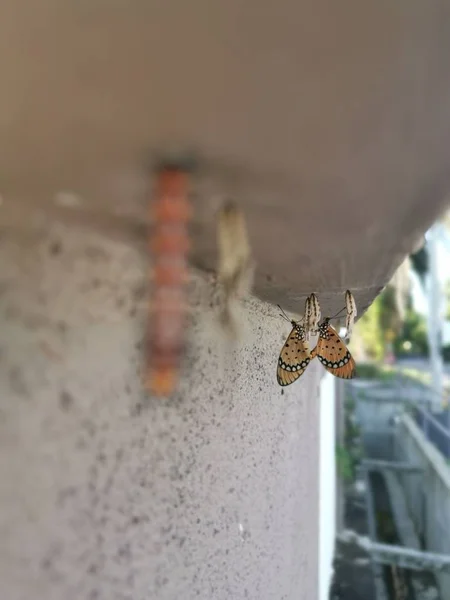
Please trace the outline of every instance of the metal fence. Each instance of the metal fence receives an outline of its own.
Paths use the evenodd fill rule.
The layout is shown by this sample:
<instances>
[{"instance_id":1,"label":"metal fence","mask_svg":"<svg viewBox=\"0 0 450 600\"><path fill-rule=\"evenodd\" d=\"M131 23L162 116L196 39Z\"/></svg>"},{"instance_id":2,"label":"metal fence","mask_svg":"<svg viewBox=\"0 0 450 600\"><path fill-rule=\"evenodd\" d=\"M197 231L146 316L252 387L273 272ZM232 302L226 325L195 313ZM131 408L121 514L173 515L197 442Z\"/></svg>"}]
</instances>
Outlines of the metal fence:
<instances>
[{"instance_id":1,"label":"metal fence","mask_svg":"<svg viewBox=\"0 0 450 600\"><path fill-rule=\"evenodd\" d=\"M450 411L441 398L437 400L432 388L413 379L406 374L399 372L387 380L353 380L347 387L347 401L354 403L355 422L362 438L365 458L360 461L360 468L364 471L371 554L375 580L380 579L380 565L391 564L410 570L415 568L433 572L439 583L441 597L450 600L450 532L448 527L450 511L449 485L441 479L442 470L434 467L409 434L405 423L414 419L426 439L434 445L445 458L450 458ZM399 540L394 546L377 539L375 520L375 501L369 471L378 471L382 476L388 492ZM417 591L422 580L410 571L409 575L414 597L421 598L426 597ZM411 419L399 419L406 411ZM382 599L384 590L378 591Z\"/></svg>"},{"instance_id":2,"label":"metal fence","mask_svg":"<svg viewBox=\"0 0 450 600\"><path fill-rule=\"evenodd\" d=\"M373 398L389 401L393 399L398 406L398 414L404 410L410 413L428 441L432 443L442 454L450 462L450 397L437 397L436 393L431 387L408 376L398 370L393 380L387 381L372 381L369 388L358 388L356 382L349 385L348 389L351 397L355 398L361 398L366 394ZM375 421L380 418L381 404L379 404L377 411L372 415Z\"/></svg>"},{"instance_id":3,"label":"metal fence","mask_svg":"<svg viewBox=\"0 0 450 600\"><path fill-rule=\"evenodd\" d=\"M406 376L400 371L397 377L397 389L401 398L414 417L415 421L422 431L427 440L431 442L444 456L446 459L450 460L450 397L446 396L442 397L437 397L437 393L428 385L418 382L411 382L410 378ZM440 405L440 409L435 408ZM411 392L414 387L414 393Z\"/></svg>"}]
</instances>

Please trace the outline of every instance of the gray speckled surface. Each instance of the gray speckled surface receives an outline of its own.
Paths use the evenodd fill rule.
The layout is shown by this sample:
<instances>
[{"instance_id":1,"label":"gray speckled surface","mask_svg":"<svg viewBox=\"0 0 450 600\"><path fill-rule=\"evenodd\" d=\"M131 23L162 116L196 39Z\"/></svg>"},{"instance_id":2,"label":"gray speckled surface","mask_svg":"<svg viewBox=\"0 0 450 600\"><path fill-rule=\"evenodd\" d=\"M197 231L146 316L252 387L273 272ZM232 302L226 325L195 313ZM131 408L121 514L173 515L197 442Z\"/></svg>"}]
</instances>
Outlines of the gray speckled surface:
<instances>
[{"instance_id":1,"label":"gray speckled surface","mask_svg":"<svg viewBox=\"0 0 450 600\"><path fill-rule=\"evenodd\" d=\"M10 600L181 600L243 600L313 600L317 595L318 485L318 383L322 372L313 363L304 377L281 395L275 376L277 355L289 327L270 306L253 300L246 304L247 331L242 348L229 353L211 322L212 285L196 274L191 285L192 320L182 383L178 394L170 400L156 400L143 395L140 388L141 346L146 324L145 267L142 256L125 244L108 241L85 230L43 223L35 228L0 232L0 565L1 597Z\"/></svg>"}]
</instances>

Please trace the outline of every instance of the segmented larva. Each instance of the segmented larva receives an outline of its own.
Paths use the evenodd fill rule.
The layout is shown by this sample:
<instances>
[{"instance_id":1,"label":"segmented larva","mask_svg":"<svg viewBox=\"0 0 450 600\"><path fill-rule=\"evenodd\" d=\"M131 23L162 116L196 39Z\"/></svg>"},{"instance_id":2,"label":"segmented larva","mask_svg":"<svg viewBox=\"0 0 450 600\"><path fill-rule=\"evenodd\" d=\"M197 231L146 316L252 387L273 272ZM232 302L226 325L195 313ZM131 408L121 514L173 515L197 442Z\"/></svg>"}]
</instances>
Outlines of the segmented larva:
<instances>
[{"instance_id":1,"label":"segmented larva","mask_svg":"<svg viewBox=\"0 0 450 600\"><path fill-rule=\"evenodd\" d=\"M157 174L156 181L155 198L152 207L154 229L150 239L150 248L152 255L152 277L153 289L149 310L148 358L145 382L146 388L155 395L166 396L172 392L176 383L184 342L185 321L187 309L185 294L185 287L188 278L187 257L189 246L188 224L191 212L188 195L189 173L181 167L170 165L163 167Z\"/></svg>"}]
</instances>

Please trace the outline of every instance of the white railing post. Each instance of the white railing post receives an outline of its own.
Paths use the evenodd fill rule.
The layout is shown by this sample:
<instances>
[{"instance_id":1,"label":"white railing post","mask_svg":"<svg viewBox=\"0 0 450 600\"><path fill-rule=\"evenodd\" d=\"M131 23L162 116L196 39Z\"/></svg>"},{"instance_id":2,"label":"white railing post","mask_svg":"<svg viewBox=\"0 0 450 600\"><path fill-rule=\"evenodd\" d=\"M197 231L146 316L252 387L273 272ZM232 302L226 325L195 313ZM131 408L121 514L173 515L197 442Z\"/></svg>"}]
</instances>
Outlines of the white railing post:
<instances>
[{"instance_id":1,"label":"white railing post","mask_svg":"<svg viewBox=\"0 0 450 600\"><path fill-rule=\"evenodd\" d=\"M442 408L443 386L442 382L443 372L443 365L441 349L442 315L441 317L442 301L442 294L439 280L438 265L438 226L434 225L429 231L427 236L429 255L429 271L427 284L428 290L428 332L430 368L432 381L431 383L433 391L431 401L431 406L433 411L438 411Z\"/></svg>"}]
</instances>

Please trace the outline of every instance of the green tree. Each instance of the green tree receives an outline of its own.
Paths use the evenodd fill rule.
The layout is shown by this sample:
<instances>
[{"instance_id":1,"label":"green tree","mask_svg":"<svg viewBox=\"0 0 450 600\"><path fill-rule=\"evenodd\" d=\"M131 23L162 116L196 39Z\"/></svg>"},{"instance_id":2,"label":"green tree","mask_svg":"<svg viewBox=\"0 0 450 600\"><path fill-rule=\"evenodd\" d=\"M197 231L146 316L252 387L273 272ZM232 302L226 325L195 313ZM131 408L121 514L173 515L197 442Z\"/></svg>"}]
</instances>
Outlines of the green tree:
<instances>
[{"instance_id":1,"label":"green tree","mask_svg":"<svg viewBox=\"0 0 450 600\"><path fill-rule=\"evenodd\" d=\"M393 343L395 355L415 354L428 355L427 329L425 317L413 310L411 299L408 301L405 319L403 323L400 318L395 298L395 288L389 284L375 300L372 305L359 321L357 330L366 355L370 359L379 361L383 359L389 342ZM404 347L404 342L409 342L411 345L409 349Z\"/></svg>"},{"instance_id":2,"label":"green tree","mask_svg":"<svg viewBox=\"0 0 450 600\"><path fill-rule=\"evenodd\" d=\"M401 331L394 341L394 351L397 356L414 355L419 355L424 356L428 355L428 348L427 325L426 320L424 316L409 308ZM409 344L405 348L405 342Z\"/></svg>"},{"instance_id":3,"label":"green tree","mask_svg":"<svg viewBox=\"0 0 450 600\"><path fill-rule=\"evenodd\" d=\"M425 244L422 248L415 253L410 255L411 264L413 269L417 274L423 286L424 285L426 276L428 272L429 268L429 261L427 245Z\"/></svg>"},{"instance_id":4,"label":"green tree","mask_svg":"<svg viewBox=\"0 0 450 600\"><path fill-rule=\"evenodd\" d=\"M379 314L379 324L383 338L386 341L398 334L401 329L401 321L395 295L395 288L389 284L383 291L379 298L380 305Z\"/></svg>"},{"instance_id":5,"label":"green tree","mask_svg":"<svg viewBox=\"0 0 450 600\"><path fill-rule=\"evenodd\" d=\"M446 310L445 317L446 319L450 319L450 280L447 280L446 282L444 291L446 299Z\"/></svg>"},{"instance_id":6,"label":"green tree","mask_svg":"<svg viewBox=\"0 0 450 600\"><path fill-rule=\"evenodd\" d=\"M359 321L355 332L361 340L361 344L368 358L374 360L380 360L384 357L385 347L384 341L380 325L381 299L382 294L377 297L368 310L364 314Z\"/></svg>"}]
</instances>

